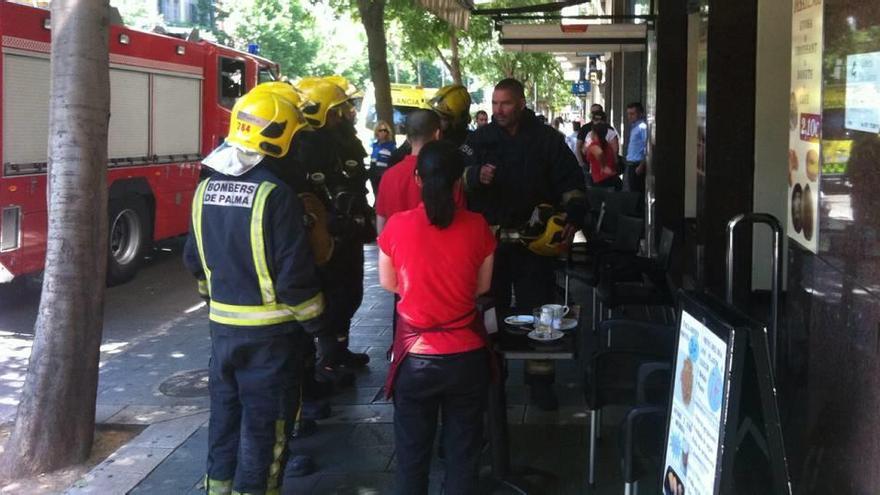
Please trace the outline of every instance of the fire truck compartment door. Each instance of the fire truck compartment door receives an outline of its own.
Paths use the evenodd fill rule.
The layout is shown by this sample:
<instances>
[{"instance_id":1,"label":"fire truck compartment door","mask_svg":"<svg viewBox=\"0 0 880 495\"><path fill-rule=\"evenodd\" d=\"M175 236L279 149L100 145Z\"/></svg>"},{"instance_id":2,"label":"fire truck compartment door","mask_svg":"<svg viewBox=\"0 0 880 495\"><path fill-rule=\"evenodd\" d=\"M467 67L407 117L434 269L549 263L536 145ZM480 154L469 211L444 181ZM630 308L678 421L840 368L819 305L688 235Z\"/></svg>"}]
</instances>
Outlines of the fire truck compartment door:
<instances>
[{"instance_id":1,"label":"fire truck compartment door","mask_svg":"<svg viewBox=\"0 0 880 495\"><path fill-rule=\"evenodd\" d=\"M48 135L48 125L50 72L48 59L8 54L4 54L3 79L3 162L22 164L46 162Z\"/></svg>"},{"instance_id":2,"label":"fire truck compartment door","mask_svg":"<svg viewBox=\"0 0 880 495\"><path fill-rule=\"evenodd\" d=\"M153 154L160 156L191 154L198 154L200 150L200 133L201 81L197 79L160 75L153 75Z\"/></svg>"},{"instance_id":3,"label":"fire truck compartment door","mask_svg":"<svg viewBox=\"0 0 880 495\"><path fill-rule=\"evenodd\" d=\"M108 158L146 157L149 155L149 75L145 73L115 69L110 69L111 100L111 114L109 124L108 147Z\"/></svg>"}]
</instances>

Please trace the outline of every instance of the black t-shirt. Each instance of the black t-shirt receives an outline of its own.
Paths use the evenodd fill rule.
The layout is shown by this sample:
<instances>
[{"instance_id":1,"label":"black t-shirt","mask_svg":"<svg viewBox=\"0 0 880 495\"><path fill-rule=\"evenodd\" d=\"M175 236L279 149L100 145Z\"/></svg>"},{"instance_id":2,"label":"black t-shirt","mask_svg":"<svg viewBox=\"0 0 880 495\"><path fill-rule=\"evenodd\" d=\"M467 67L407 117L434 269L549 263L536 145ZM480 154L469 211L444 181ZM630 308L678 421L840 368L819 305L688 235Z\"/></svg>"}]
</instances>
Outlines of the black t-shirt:
<instances>
[{"instance_id":1,"label":"black t-shirt","mask_svg":"<svg viewBox=\"0 0 880 495\"><path fill-rule=\"evenodd\" d=\"M592 128L592 122L588 122L581 127L578 133L577 138L578 141L586 141L587 135L591 132ZM617 132L613 127L609 126L609 130Z\"/></svg>"},{"instance_id":2,"label":"black t-shirt","mask_svg":"<svg viewBox=\"0 0 880 495\"><path fill-rule=\"evenodd\" d=\"M592 129L592 123L588 122L582 126L578 132L577 137L577 141L586 141L587 136Z\"/></svg>"}]
</instances>

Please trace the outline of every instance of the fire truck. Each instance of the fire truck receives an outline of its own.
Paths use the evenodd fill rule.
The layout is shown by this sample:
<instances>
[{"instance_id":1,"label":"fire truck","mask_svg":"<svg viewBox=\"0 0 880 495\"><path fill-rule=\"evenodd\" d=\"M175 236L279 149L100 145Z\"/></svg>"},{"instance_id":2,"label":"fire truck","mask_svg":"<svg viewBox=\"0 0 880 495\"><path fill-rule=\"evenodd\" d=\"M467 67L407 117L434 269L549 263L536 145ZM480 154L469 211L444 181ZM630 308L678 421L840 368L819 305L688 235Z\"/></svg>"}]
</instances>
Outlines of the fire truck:
<instances>
[{"instance_id":1,"label":"fire truck","mask_svg":"<svg viewBox=\"0 0 880 495\"><path fill-rule=\"evenodd\" d=\"M107 183L109 188L109 204L95 206L109 208L108 283L118 284L134 277L152 243L187 233L191 199L200 176L200 160L225 138L234 101L257 83L277 79L278 66L269 60L203 40L181 38L111 25L109 34L111 107L109 126ZM0 77L2 81L2 125L0 183L0 284L17 277L40 272L44 266L47 232L47 160L51 27L49 11L0 0Z\"/></svg>"}]
</instances>

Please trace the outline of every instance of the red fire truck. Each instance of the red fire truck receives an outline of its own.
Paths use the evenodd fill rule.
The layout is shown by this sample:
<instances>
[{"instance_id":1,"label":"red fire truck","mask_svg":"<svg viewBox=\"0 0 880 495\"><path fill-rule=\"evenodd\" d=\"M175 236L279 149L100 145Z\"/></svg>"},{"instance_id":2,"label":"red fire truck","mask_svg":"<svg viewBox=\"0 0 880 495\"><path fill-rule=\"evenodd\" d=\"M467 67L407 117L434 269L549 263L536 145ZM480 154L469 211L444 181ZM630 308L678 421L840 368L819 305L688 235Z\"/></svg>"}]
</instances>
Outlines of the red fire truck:
<instances>
[{"instance_id":1,"label":"red fire truck","mask_svg":"<svg viewBox=\"0 0 880 495\"><path fill-rule=\"evenodd\" d=\"M152 242L185 234L188 229L190 202L200 174L200 160L226 136L231 108L237 98L259 82L276 79L278 65L263 58L201 40L188 40L113 25L110 29L110 62L111 114L108 139L109 241L108 283L120 283L134 276ZM43 268L46 249L47 219L46 177L47 165L50 28L49 11L0 0L0 21L2 97L2 125L0 181L0 283L11 281L14 277L39 272Z\"/></svg>"}]
</instances>

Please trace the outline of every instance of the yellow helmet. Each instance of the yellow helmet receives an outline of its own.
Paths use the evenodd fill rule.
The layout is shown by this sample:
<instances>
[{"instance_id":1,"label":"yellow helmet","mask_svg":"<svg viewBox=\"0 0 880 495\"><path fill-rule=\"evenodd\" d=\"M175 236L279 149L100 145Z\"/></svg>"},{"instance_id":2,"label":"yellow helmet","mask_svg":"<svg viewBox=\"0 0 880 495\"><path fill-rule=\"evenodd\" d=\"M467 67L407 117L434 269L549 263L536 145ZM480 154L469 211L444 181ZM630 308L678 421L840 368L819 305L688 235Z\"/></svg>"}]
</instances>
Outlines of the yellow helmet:
<instances>
[{"instance_id":1,"label":"yellow helmet","mask_svg":"<svg viewBox=\"0 0 880 495\"><path fill-rule=\"evenodd\" d=\"M259 91L251 91L239 99L233 107L229 130L226 142L245 151L280 158L287 154L294 134L308 125L306 119L294 103L272 91L263 90Z\"/></svg>"},{"instance_id":2,"label":"yellow helmet","mask_svg":"<svg viewBox=\"0 0 880 495\"><path fill-rule=\"evenodd\" d=\"M536 254L543 256L559 256L562 252L564 248L564 242L563 233L565 226L565 218L561 215L557 214L550 217L547 222L544 230L540 236L528 243L527 248Z\"/></svg>"},{"instance_id":3,"label":"yellow helmet","mask_svg":"<svg viewBox=\"0 0 880 495\"><path fill-rule=\"evenodd\" d=\"M363 97L363 93L360 91L343 76L339 75L332 75L330 76L326 76L324 80L335 84L341 88L346 94L350 99L361 98Z\"/></svg>"},{"instance_id":4,"label":"yellow helmet","mask_svg":"<svg viewBox=\"0 0 880 495\"><path fill-rule=\"evenodd\" d=\"M463 85L453 84L441 87L428 102L431 108L440 115L445 117L457 124L466 124L470 119L470 112L471 98L467 90Z\"/></svg>"},{"instance_id":5,"label":"yellow helmet","mask_svg":"<svg viewBox=\"0 0 880 495\"><path fill-rule=\"evenodd\" d=\"M251 90L251 93L266 92L275 94L289 100L298 107L301 105L302 99L300 94L291 84L278 81L270 81L268 82L260 83Z\"/></svg>"},{"instance_id":6,"label":"yellow helmet","mask_svg":"<svg viewBox=\"0 0 880 495\"><path fill-rule=\"evenodd\" d=\"M338 109L346 110L343 106L349 99L344 90L335 84L322 79L314 78L305 78L298 83L297 87L303 94L308 101L303 102L301 108L306 119L311 126L318 128L322 127L326 124L328 112L334 109Z\"/></svg>"}]
</instances>

